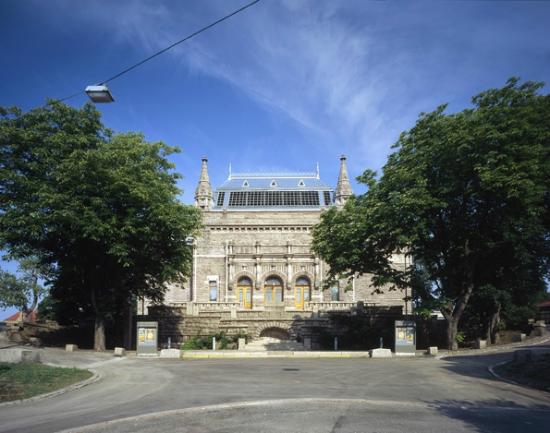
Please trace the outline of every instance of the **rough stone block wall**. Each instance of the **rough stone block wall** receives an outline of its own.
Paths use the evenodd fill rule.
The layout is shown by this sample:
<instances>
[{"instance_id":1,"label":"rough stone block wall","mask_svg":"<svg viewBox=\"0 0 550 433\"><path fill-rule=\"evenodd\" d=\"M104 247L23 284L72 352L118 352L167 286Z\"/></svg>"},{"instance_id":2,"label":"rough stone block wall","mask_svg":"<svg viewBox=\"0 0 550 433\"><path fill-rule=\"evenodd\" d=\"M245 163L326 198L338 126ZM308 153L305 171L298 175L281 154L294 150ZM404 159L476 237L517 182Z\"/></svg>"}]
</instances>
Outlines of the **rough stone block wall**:
<instances>
[{"instance_id":1,"label":"rough stone block wall","mask_svg":"<svg viewBox=\"0 0 550 433\"><path fill-rule=\"evenodd\" d=\"M162 324L159 331L161 340L170 336L173 341L182 341L194 335L212 335L222 330L230 335L243 331L256 339L268 323L275 321L294 338L315 334L321 329L337 326L328 313L322 311L333 309L348 310L342 314L355 314L352 307L359 301L379 307L396 307L411 311L410 304L404 301L405 293L399 290L382 289L380 294L375 291L369 275L358 277L350 286L346 280L338 284L337 303L330 289L323 290L322 281L329 267L313 254L310 248L313 226L319 222L321 210L308 211L204 211L204 226L194 248L194 277L191 281L169 287L166 296L166 304L176 306L180 303L183 307L163 310L159 307L151 307L151 317L156 315ZM253 281L252 309L231 314L229 303L238 301L237 290L238 283L243 276ZM283 303L279 306L265 305L266 297L264 283L271 275L279 278L283 285ZM310 284L309 296L310 302L300 305L296 283L298 277L306 277ZM203 304L198 315L189 314L183 303L191 300L193 293L195 301ZM210 304L210 287L213 281L217 285L217 304ZM396 266L403 266L403 255L396 255L393 259Z\"/></svg>"},{"instance_id":2,"label":"rough stone block wall","mask_svg":"<svg viewBox=\"0 0 550 433\"><path fill-rule=\"evenodd\" d=\"M267 312L255 311L240 311L236 318L232 318L230 312L201 312L197 315L188 315L183 309L174 307L157 306L151 308L148 320L155 320L159 322L159 344L164 345L170 336L172 344L179 344L194 336L211 336L223 331L228 335L245 334L252 340L264 335L270 336L269 330L276 330L279 335L281 331L287 334L290 339L302 341L304 337L310 337L315 347L319 347L320 338L324 335L343 335L349 331L343 324L347 321L341 319L347 317L352 317L358 314L368 318L370 325L374 327L381 323L388 324L402 317L401 307L367 307L348 311L315 313L305 312L300 313L280 311Z\"/></svg>"}]
</instances>

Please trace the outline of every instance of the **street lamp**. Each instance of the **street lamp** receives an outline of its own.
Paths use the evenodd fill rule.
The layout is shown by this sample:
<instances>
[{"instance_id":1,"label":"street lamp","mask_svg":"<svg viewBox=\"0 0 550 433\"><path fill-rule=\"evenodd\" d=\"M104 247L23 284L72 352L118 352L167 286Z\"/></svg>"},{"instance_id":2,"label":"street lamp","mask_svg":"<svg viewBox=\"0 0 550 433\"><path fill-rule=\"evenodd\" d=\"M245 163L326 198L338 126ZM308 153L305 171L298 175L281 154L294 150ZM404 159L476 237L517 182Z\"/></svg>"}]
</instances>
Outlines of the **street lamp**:
<instances>
[{"instance_id":1,"label":"street lamp","mask_svg":"<svg viewBox=\"0 0 550 433\"><path fill-rule=\"evenodd\" d=\"M106 85L102 84L100 85L92 85L86 87L85 91L91 100L95 103L107 103L114 102L114 99L110 91Z\"/></svg>"}]
</instances>

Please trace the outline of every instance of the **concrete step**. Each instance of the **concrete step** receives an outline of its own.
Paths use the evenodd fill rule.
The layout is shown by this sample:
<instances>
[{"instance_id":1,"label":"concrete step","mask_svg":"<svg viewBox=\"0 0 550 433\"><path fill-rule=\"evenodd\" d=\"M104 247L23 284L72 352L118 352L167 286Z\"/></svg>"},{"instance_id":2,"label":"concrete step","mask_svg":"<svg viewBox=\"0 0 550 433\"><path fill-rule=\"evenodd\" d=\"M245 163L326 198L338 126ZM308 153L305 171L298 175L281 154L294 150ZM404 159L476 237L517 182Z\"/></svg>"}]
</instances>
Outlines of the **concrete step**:
<instances>
[{"instance_id":1,"label":"concrete step","mask_svg":"<svg viewBox=\"0 0 550 433\"><path fill-rule=\"evenodd\" d=\"M262 337L247 344L243 350L251 352L264 351L303 351L304 347L302 343L290 340L283 340L271 337Z\"/></svg>"}]
</instances>

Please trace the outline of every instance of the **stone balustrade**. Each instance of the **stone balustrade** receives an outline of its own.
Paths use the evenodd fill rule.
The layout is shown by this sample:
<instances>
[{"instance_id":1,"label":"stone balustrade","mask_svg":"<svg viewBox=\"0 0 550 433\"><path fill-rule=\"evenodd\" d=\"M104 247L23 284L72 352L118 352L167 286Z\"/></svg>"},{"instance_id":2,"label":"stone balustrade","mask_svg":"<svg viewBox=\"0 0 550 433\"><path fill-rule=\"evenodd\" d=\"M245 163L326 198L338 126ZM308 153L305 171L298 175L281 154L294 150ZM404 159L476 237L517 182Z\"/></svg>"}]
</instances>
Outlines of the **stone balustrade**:
<instances>
[{"instance_id":1,"label":"stone balustrade","mask_svg":"<svg viewBox=\"0 0 550 433\"><path fill-rule=\"evenodd\" d=\"M310 310L317 311L321 311L350 310L357 307L357 305L355 302L333 301L328 301L324 302L305 302L305 309Z\"/></svg>"}]
</instances>

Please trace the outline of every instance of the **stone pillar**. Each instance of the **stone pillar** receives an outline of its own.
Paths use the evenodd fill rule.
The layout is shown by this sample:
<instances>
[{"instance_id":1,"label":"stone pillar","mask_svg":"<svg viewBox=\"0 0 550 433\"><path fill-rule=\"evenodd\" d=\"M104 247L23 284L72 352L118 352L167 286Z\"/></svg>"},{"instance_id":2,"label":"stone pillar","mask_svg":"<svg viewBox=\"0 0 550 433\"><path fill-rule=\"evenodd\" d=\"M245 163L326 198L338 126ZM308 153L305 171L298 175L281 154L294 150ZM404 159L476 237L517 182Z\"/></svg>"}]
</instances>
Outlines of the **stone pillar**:
<instances>
[{"instance_id":1,"label":"stone pillar","mask_svg":"<svg viewBox=\"0 0 550 433\"><path fill-rule=\"evenodd\" d=\"M262 270L261 266L261 262L260 257L256 257L255 266L255 280L256 278L255 288L258 289L261 287L261 283L260 279Z\"/></svg>"},{"instance_id":2,"label":"stone pillar","mask_svg":"<svg viewBox=\"0 0 550 433\"><path fill-rule=\"evenodd\" d=\"M290 257L287 257L287 264L286 262L287 268L287 277L288 285L291 286L292 286L293 273L293 269L292 262Z\"/></svg>"},{"instance_id":3,"label":"stone pillar","mask_svg":"<svg viewBox=\"0 0 550 433\"><path fill-rule=\"evenodd\" d=\"M322 276L320 274L320 262L318 257L315 257L314 262L314 280L313 284L316 290L317 289L318 289L320 285L320 281L322 280Z\"/></svg>"},{"instance_id":4,"label":"stone pillar","mask_svg":"<svg viewBox=\"0 0 550 433\"><path fill-rule=\"evenodd\" d=\"M233 260L234 259L230 258L228 260L228 276L229 282L232 282L234 278L234 269Z\"/></svg>"}]
</instances>

